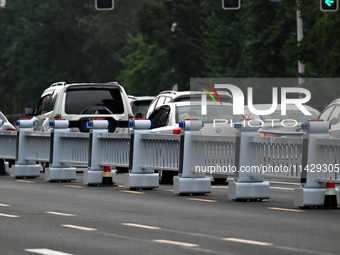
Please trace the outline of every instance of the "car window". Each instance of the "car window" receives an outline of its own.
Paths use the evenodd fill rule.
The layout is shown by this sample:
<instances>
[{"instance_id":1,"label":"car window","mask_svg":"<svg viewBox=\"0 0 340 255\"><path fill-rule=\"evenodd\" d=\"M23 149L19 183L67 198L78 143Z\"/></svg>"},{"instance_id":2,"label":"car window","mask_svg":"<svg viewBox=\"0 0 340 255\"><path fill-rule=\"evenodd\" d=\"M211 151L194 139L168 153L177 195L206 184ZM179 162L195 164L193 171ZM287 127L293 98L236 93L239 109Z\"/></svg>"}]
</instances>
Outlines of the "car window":
<instances>
[{"instance_id":1,"label":"car window","mask_svg":"<svg viewBox=\"0 0 340 255\"><path fill-rule=\"evenodd\" d=\"M134 114L139 113L143 113L141 114L145 115L148 109L150 104L150 100L141 100L137 101L134 101L132 104L132 110Z\"/></svg>"},{"instance_id":2,"label":"car window","mask_svg":"<svg viewBox=\"0 0 340 255\"><path fill-rule=\"evenodd\" d=\"M166 97L160 97L157 103L155 108L157 109L159 107L163 105L164 105L164 104Z\"/></svg>"},{"instance_id":3,"label":"car window","mask_svg":"<svg viewBox=\"0 0 340 255\"><path fill-rule=\"evenodd\" d=\"M65 109L65 113L70 114L93 114L97 113L102 114L110 114L106 109L110 110L114 114L119 114L124 113L124 107L120 91L119 89L115 89L103 88L100 89L96 88L90 89L78 88L74 89L70 88L66 93Z\"/></svg>"},{"instance_id":4,"label":"car window","mask_svg":"<svg viewBox=\"0 0 340 255\"><path fill-rule=\"evenodd\" d=\"M154 109L156 104L157 104L158 100L158 98L155 98L151 103L148 109L148 114L151 114L152 113Z\"/></svg>"},{"instance_id":5,"label":"car window","mask_svg":"<svg viewBox=\"0 0 340 255\"><path fill-rule=\"evenodd\" d=\"M237 122L244 118L244 116L242 115L233 115L233 110L232 106L209 105L207 107L207 114L202 116L201 111L201 106L199 105L189 105L187 106L180 106L176 108L176 123L182 122L186 119L197 119L201 120L205 123L211 123L215 120L213 119L226 120L228 124L229 123L232 123Z\"/></svg>"},{"instance_id":6,"label":"car window","mask_svg":"<svg viewBox=\"0 0 340 255\"><path fill-rule=\"evenodd\" d=\"M54 108L55 103L56 99L56 93L55 93L44 96L40 100L37 108L36 110L36 114L38 115L46 113L44 112L49 112L53 110Z\"/></svg>"},{"instance_id":7,"label":"car window","mask_svg":"<svg viewBox=\"0 0 340 255\"><path fill-rule=\"evenodd\" d=\"M340 106L336 106L332 113L331 114L328 121L329 121L329 123L333 125L337 123L339 119L340 111Z\"/></svg>"},{"instance_id":8,"label":"car window","mask_svg":"<svg viewBox=\"0 0 340 255\"><path fill-rule=\"evenodd\" d=\"M152 123L152 128L157 128L167 126L169 121L170 110L170 106L166 105L156 109L150 116L149 119Z\"/></svg>"},{"instance_id":9,"label":"car window","mask_svg":"<svg viewBox=\"0 0 340 255\"><path fill-rule=\"evenodd\" d=\"M328 121L330 117L330 116L332 113L335 107L336 106L332 106L328 108L322 112L319 118L320 119L324 119L322 120Z\"/></svg>"}]
</instances>

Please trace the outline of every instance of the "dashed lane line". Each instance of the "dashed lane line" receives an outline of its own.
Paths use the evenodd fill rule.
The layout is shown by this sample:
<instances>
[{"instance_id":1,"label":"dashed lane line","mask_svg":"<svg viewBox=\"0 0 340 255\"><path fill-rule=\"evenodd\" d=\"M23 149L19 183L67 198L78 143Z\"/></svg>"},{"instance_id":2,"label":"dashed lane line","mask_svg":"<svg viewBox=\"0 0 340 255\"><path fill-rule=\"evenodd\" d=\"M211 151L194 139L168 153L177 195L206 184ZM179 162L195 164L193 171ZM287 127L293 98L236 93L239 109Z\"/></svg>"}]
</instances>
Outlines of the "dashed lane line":
<instances>
[{"instance_id":1,"label":"dashed lane line","mask_svg":"<svg viewBox=\"0 0 340 255\"><path fill-rule=\"evenodd\" d=\"M69 214L65 213L55 212L50 211L45 213L49 214L62 216L71 217L77 216L74 214Z\"/></svg>"},{"instance_id":2,"label":"dashed lane line","mask_svg":"<svg viewBox=\"0 0 340 255\"><path fill-rule=\"evenodd\" d=\"M196 244L181 242L168 240L160 239L156 239L152 241L166 244L170 244L179 246L190 247L198 247L201 245Z\"/></svg>"},{"instance_id":3,"label":"dashed lane line","mask_svg":"<svg viewBox=\"0 0 340 255\"><path fill-rule=\"evenodd\" d=\"M130 223L122 223L122 225L128 226L141 228L148 229L158 230L162 228L158 227L157 227L145 225Z\"/></svg>"},{"instance_id":4,"label":"dashed lane line","mask_svg":"<svg viewBox=\"0 0 340 255\"><path fill-rule=\"evenodd\" d=\"M17 182L28 183L34 183L34 181L22 180L16 180Z\"/></svg>"},{"instance_id":5,"label":"dashed lane line","mask_svg":"<svg viewBox=\"0 0 340 255\"><path fill-rule=\"evenodd\" d=\"M12 205L4 204L0 204L1 207L8 207Z\"/></svg>"},{"instance_id":6,"label":"dashed lane line","mask_svg":"<svg viewBox=\"0 0 340 255\"><path fill-rule=\"evenodd\" d=\"M223 240L229 241L231 242L235 242L249 244L263 246L272 246L273 244L271 243L256 241L244 239L234 238L224 238Z\"/></svg>"},{"instance_id":7,"label":"dashed lane line","mask_svg":"<svg viewBox=\"0 0 340 255\"><path fill-rule=\"evenodd\" d=\"M124 193L139 194L144 194L146 193L138 191L124 190L119 191Z\"/></svg>"},{"instance_id":8,"label":"dashed lane line","mask_svg":"<svg viewBox=\"0 0 340 255\"><path fill-rule=\"evenodd\" d=\"M44 249L25 249L26 252L34 253L44 255L73 255L71 254L53 250L42 248Z\"/></svg>"},{"instance_id":9,"label":"dashed lane line","mask_svg":"<svg viewBox=\"0 0 340 255\"><path fill-rule=\"evenodd\" d=\"M4 217L13 218L17 218L21 216L17 215L13 215L0 213L0 216Z\"/></svg>"},{"instance_id":10,"label":"dashed lane line","mask_svg":"<svg viewBox=\"0 0 340 255\"><path fill-rule=\"evenodd\" d=\"M66 187L75 188L79 188L80 189L85 187L83 186L69 185L63 185Z\"/></svg>"},{"instance_id":11,"label":"dashed lane line","mask_svg":"<svg viewBox=\"0 0 340 255\"><path fill-rule=\"evenodd\" d=\"M305 212L304 210L296 209L281 208L273 207L268 207L268 209L273 210L283 211L296 212Z\"/></svg>"},{"instance_id":12,"label":"dashed lane line","mask_svg":"<svg viewBox=\"0 0 340 255\"><path fill-rule=\"evenodd\" d=\"M61 225L64 227L76 229L86 231L95 231L98 229L92 228L91 228L80 226L72 225L64 224L66 225Z\"/></svg>"},{"instance_id":13,"label":"dashed lane line","mask_svg":"<svg viewBox=\"0 0 340 255\"><path fill-rule=\"evenodd\" d=\"M202 202L215 203L219 201L216 200L209 200L205 199L191 198L187 198L187 200L198 201Z\"/></svg>"}]
</instances>

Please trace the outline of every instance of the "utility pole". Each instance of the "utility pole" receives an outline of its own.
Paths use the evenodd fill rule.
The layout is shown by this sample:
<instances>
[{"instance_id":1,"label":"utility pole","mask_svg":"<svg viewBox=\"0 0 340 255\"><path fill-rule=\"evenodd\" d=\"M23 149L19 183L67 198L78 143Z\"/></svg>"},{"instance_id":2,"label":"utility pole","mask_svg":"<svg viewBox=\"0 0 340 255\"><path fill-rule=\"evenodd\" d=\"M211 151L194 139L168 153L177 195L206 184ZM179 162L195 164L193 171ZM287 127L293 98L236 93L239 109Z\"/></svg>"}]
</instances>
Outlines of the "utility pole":
<instances>
[{"instance_id":1,"label":"utility pole","mask_svg":"<svg viewBox=\"0 0 340 255\"><path fill-rule=\"evenodd\" d=\"M5 8L6 2L6 0L0 0L0 8Z\"/></svg>"},{"instance_id":2,"label":"utility pole","mask_svg":"<svg viewBox=\"0 0 340 255\"><path fill-rule=\"evenodd\" d=\"M297 0L297 9L296 13L297 27L297 38L298 48L303 38L303 22L301 16L301 12L299 8L300 6L299 0ZM299 58L298 60L298 66L299 86L303 84L304 82L304 78L300 76L305 74L305 67L303 63Z\"/></svg>"}]
</instances>

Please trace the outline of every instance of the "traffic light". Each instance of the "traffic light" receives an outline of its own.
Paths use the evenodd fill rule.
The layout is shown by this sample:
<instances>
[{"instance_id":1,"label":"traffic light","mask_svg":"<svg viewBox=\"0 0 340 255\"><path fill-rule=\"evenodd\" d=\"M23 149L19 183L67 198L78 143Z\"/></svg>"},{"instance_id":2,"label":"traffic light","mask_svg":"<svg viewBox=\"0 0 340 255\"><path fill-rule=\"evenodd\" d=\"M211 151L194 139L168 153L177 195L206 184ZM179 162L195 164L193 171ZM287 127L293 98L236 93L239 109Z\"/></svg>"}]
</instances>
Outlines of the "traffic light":
<instances>
[{"instance_id":1,"label":"traffic light","mask_svg":"<svg viewBox=\"0 0 340 255\"><path fill-rule=\"evenodd\" d=\"M114 0L95 0L95 6L97 10L112 10L114 7Z\"/></svg>"},{"instance_id":2,"label":"traffic light","mask_svg":"<svg viewBox=\"0 0 340 255\"><path fill-rule=\"evenodd\" d=\"M338 0L320 0L320 9L325 12L337 11L338 9Z\"/></svg>"},{"instance_id":3,"label":"traffic light","mask_svg":"<svg viewBox=\"0 0 340 255\"><path fill-rule=\"evenodd\" d=\"M222 8L225 10L236 10L240 8L241 6L241 0L222 0Z\"/></svg>"}]
</instances>

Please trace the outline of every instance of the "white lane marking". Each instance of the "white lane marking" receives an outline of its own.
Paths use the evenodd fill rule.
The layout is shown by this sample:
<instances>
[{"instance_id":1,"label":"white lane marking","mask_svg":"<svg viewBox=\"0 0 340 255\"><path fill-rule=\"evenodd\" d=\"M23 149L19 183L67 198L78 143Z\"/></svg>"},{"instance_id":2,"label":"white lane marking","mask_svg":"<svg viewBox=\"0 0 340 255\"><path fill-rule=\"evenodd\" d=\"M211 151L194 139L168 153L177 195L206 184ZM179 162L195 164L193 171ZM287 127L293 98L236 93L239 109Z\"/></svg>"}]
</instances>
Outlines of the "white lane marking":
<instances>
[{"instance_id":1,"label":"white lane marking","mask_svg":"<svg viewBox=\"0 0 340 255\"><path fill-rule=\"evenodd\" d=\"M12 205L4 204L0 204L1 207L8 207Z\"/></svg>"},{"instance_id":2,"label":"white lane marking","mask_svg":"<svg viewBox=\"0 0 340 255\"><path fill-rule=\"evenodd\" d=\"M192 247L199 247L199 245L197 244L187 243L174 241L168 240L158 239L154 239L156 240L152 240L155 242L167 244L178 245L176 246Z\"/></svg>"},{"instance_id":3,"label":"white lane marking","mask_svg":"<svg viewBox=\"0 0 340 255\"><path fill-rule=\"evenodd\" d=\"M211 186L211 188L220 189L228 189L228 187L226 186Z\"/></svg>"},{"instance_id":4,"label":"white lane marking","mask_svg":"<svg viewBox=\"0 0 340 255\"><path fill-rule=\"evenodd\" d=\"M61 216L65 216L69 217L76 216L75 214L70 214L57 212L53 212L49 211L51 212L45 212L48 214L58 215Z\"/></svg>"},{"instance_id":5,"label":"white lane marking","mask_svg":"<svg viewBox=\"0 0 340 255\"><path fill-rule=\"evenodd\" d=\"M272 243L262 242L250 240L235 238L224 238L223 240L234 242L236 242L248 244L264 246L270 246L274 245Z\"/></svg>"},{"instance_id":6,"label":"white lane marking","mask_svg":"<svg viewBox=\"0 0 340 255\"><path fill-rule=\"evenodd\" d=\"M84 227L80 226L72 225L61 225L64 227L76 229L80 230L89 231L94 231L98 229Z\"/></svg>"},{"instance_id":7,"label":"white lane marking","mask_svg":"<svg viewBox=\"0 0 340 255\"><path fill-rule=\"evenodd\" d=\"M21 216L16 215L4 214L0 213L0 216L12 218L17 218Z\"/></svg>"},{"instance_id":8,"label":"white lane marking","mask_svg":"<svg viewBox=\"0 0 340 255\"><path fill-rule=\"evenodd\" d=\"M146 194L143 192L136 191L124 190L119 191L125 193L138 194Z\"/></svg>"},{"instance_id":9,"label":"white lane marking","mask_svg":"<svg viewBox=\"0 0 340 255\"><path fill-rule=\"evenodd\" d=\"M281 208L273 207L268 207L268 209L273 210L285 211L294 212L304 212L304 210L294 209Z\"/></svg>"},{"instance_id":10,"label":"white lane marking","mask_svg":"<svg viewBox=\"0 0 340 255\"><path fill-rule=\"evenodd\" d=\"M269 181L270 183L277 184L282 184L295 185L299 186L301 184L297 183L283 182L273 181Z\"/></svg>"},{"instance_id":11,"label":"white lane marking","mask_svg":"<svg viewBox=\"0 0 340 255\"><path fill-rule=\"evenodd\" d=\"M22 180L16 180L17 182L28 183L34 183L34 181Z\"/></svg>"},{"instance_id":12,"label":"white lane marking","mask_svg":"<svg viewBox=\"0 0 340 255\"><path fill-rule=\"evenodd\" d=\"M71 255L73 254L61 252L48 249L25 249L25 251L38 254L47 255Z\"/></svg>"},{"instance_id":13,"label":"white lane marking","mask_svg":"<svg viewBox=\"0 0 340 255\"><path fill-rule=\"evenodd\" d=\"M66 187L75 188L80 188L78 189L85 188L83 186L69 185L63 185Z\"/></svg>"},{"instance_id":14,"label":"white lane marking","mask_svg":"<svg viewBox=\"0 0 340 255\"><path fill-rule=\"evenodd\" d=\"M219 201L213 200L202 199L194 198L187 198L187 200L198 201L202 202L215 203Z\"/></svg>"},{"instance_id":15,"label":"white lane marking","mask_svg":"<svg viewBox=\"0 0 340 255\"><path fill-rule=\"evenodd\" d=\"M134 227L149 229L152 229L157 230L161 228L159 227L157 227L145 225L130 223L122 223L122 225Z\"/></svg>"},{"instance_id":16,"label":"white lane marking","mask_svg":"<svg viewBox=\"0 0 340 255\"><path fill-rule=\"evenodd\" d=\"M270 189L283 190L295 191L294 190L294 188L290 188L278 187L270 187Z\"/></svg>"}]
</instances>

